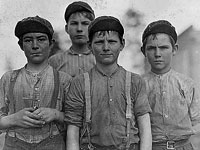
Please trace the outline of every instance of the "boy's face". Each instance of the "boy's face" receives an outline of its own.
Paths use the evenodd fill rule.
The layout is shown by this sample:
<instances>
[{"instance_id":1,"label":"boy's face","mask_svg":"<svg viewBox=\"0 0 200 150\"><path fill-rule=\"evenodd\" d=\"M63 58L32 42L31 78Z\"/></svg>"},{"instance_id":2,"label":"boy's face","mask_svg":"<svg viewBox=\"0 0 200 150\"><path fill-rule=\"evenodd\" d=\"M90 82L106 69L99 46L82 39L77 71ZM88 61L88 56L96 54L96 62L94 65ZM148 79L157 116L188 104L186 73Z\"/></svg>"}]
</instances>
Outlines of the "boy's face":
<instances>
[{"instance_id":1,"label":"boy's face","mask_svg":"<svg viewBox=\"0 0 200 150\"><path fill-rule=\"evenodd\" d=\"M117 61L120 51L123 49L124 45L124 41L121 42L119 36L117 32L113 31L99 31L101 32L96 32L93 37L92 41L90 44L92 51L96 59L96 62L103 65L111 65L117 63Z\"/></svg>"},{"instance_id":2,"label":"boy's face","mask_svg":"<svg viewBox=\"0 0 200 150\"><path fill-rule=\"evenodd\" d=\"M24 34L23 37L22 42L23 40L22 46L23 44L22 48L27 58L29 64L30 63L35 64L39 64L43 63L43 62L48 60L48 57L50 52L51 46L50 48L51 44L49 41L47 34L43 33L26 33L28 34Z\"/></svg>"},{"instance_id":3,"label":"boy's face","mask_svg":"<svg viewBox=\"0 0 200 150\"><path fill-rule=\"evenodd\" d=\"M169 35L163 33L159 33L157 34L148 36L147 38L147 42L145 46L145 54L151 66L152 73L153 72L157 74L161 74L165 73L169 71L171 67L171 63L173 55L176 53L177 49L177 44L174 49L170 41Z\"/></svg>"},{"instance_id":4,"label":"boy's face","mask_svg":"<svg viewBox=\"0 0 200 150\"><path fill-rule=\"evenodd\" d=\"M73 44L79 44L77 45L82 44L80 45L84 44L87 44L88 38L88 27L91 22L84 14L84 13L77 12L77 13L72 14L69 18L68 22L66 26L66 32L68 33Z\"/></svg>"}]
</instances>

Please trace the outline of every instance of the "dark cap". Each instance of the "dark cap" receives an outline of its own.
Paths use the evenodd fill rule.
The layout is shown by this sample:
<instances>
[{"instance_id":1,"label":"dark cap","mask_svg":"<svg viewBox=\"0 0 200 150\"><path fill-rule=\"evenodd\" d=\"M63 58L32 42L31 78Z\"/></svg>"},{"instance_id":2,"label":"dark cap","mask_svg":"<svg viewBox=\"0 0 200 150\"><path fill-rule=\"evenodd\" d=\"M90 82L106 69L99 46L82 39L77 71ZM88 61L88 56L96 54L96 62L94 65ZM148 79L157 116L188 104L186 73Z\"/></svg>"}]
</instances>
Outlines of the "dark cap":
<instances>
[{"instance_id":1,"label":"dark cap","mask_svg":"<svg viewBox=\"0 0 200 150\"><path fill-rule=\"evenodd\" d=\"M124 29L122 25L118 19L114 17L110 16L101 16L97 18L93 21L91 23L88 28L89 37L89 41L91 41L93 36L96 33L94 32L103 31L114 31L118 32L121 37L123 37L124 31Z\"/></svg>"},{"instance_id":2,"label":"dark cap","mask_svg":"<svg viewBox=\"0 0 200 150\"><path fill-rule=\"evenodd\" d=\"M25 18L17 23L16 27L15 28L15 35L19 38L25 34L27 33L34 32L38 32L45 33L52 38L54 31L52 26L50 22L47 20L38 16L34 16L36 17L29 17Z\"/></svg>"},{"instance_id":3,"label":"dark cap","mask_svg":"<svg viewBox=\"0 0 200 150\"><path fill-rule=\"evenodd\" d=\"M145 38L152 34L160 33L164 33L170 35L174 40L176 44L177 40L177 34L174 26L171 26L173 25L169 22L165 20L159 20L154 22L153 22L148 25L144 31L142 37L142 42L144 42Z\"/></svg>"},{"instance_id":4,"label":"dark cap","mask_svg":"<svg viewBox=\"0 0 200 150\"><path fill-rule=\"evenodd\" d=\"M68 5L68 8L67 6L64 16L67 23L68 21L68 20L71 14L75 13L76 12L80 12L85 11L91 13L95 16L93 9L92 9L88 3L80 1L75 1L77 2L74 2Z\"/></svg>"}]
</instances>

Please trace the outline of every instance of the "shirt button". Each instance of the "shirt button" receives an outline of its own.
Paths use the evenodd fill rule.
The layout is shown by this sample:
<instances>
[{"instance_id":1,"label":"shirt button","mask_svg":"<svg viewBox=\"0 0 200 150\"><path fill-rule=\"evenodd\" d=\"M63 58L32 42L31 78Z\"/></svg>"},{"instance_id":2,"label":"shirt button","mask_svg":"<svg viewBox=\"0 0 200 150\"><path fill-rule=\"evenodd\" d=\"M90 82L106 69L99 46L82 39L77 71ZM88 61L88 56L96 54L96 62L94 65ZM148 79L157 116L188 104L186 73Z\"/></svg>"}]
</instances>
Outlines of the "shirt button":
<instances>
[{"instance_id":1,"label":"shirt button","mask_svg":"<svg viewBox=\"0 0 200 150\"><path fill-rule=\"evenodd\" d=\"M163 91L163 95L164 94L167 92Z\"/></svg>"},{"instance_id":2,"label":"shirt button","mask_svg":"<svg viewBox=\"0 0 200 150\"><path fill-rule=\"evenodd\" d=\"M110 103L111 102L114 100L110 99Z\"/></svg>"},{"instance_id":3,"label":"shirt button","mask_svg":"<svg viewBox=\"0 0 200 150\"><path fill-rule=\"evenodd\" d=\"M168 118L168 115L164 114L164 117L167 118Z\"/></svg>"},{"instance_id":4,"label":"shirt button","mask_svg":"<svg viewBox=\"0 0 200 150\"><path fill-rule=\"evenodd\" d=\"M40 89L37 87L34 88L36 92L37 91Z\"/></svg>"}]
</instances>

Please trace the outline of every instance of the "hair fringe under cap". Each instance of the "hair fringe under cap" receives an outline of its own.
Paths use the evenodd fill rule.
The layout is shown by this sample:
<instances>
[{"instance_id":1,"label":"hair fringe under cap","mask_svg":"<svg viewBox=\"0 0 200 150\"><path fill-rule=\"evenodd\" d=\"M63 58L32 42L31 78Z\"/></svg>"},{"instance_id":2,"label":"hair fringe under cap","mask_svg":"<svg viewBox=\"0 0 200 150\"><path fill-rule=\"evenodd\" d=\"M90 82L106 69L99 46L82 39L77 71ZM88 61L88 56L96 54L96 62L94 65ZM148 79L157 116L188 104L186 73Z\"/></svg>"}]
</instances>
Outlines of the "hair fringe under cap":
<instances>
[{"instance_id":1,"label":"hair fringe under cap","mask_svg":"<svg viewBox=\"0 0 200 150\"><path fill-rule=\"evenodd\" d=\"M88 28L89 37L89 41L91 41L93 36L95 32L102 31L114 31L118 32L121 37L123 37L124 31L124 29L122 25L118 19L114 17L110 16L101 16L97 18L93 21L91 23Z\"/></svg>"},{"instance_id":2,"label":"hair fringe under cap","mask_svg":"<svg viewBox=\"0 0 200 150\"><path fill-rule=\"evenodd\" d=\"M160 33L164 33L170 35L174 40L176 44L177 40L177 34L174 26L171 26L173 25L169 22L165 20L159 20L154 22L153 22L148 25L144 31L142 37L142 42L144 42L145 38L152 34Z\"/></svg>"},{"instance_id":3,"label":"hair fringe under cap","mask_svg":"<svg viewBox=\"0 0 200 150\"><path fill-rule=\"evenodd\" d=\"M17 36L19 38L25 34L27 33L34 32L39 32L48 34L50 37L51 38L52 38L54 31L52 26L50 22L47 20L38 16L34 16L36 17L29 17L25 18L17 23L17 24L15 28L15 36Z\"/></svg>"},{"instance_id":4,"label":"hair fringe under cap","mask_svg":"<svg viewBox=\"0 0 200 150\"><path fill-rule=\"evenodd\" d=\"M92 13L94 16L95 17L94 11L88 3L81 1L77 1L75 2L74 2L68 5L68 7L67 7L64 15L66 23L67 21L68 23L68 20L71 14L76 13L74 12L79 12L84 11Z\"/></svg>"}]
</instances>

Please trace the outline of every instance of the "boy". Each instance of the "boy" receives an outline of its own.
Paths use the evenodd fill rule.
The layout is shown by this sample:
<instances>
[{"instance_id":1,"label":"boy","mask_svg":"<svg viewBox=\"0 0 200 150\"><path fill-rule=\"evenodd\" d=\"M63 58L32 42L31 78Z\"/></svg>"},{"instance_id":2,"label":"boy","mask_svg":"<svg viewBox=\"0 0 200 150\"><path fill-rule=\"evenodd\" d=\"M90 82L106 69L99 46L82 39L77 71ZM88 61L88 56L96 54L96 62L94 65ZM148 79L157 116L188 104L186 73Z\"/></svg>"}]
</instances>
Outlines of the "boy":
<instances>
[{"instance_id":1,"label":"boy","mask_svg":"<svg viewBox=\"0 0 200 150\"><path fill-rule=\"evenodd\" d=\"M72 76L73 77L80 74L85 72L92 68L94 66L95 62L94 56L88 48L88 27L91 21L94 20L95 15L93 9L85 2L79 1L77 1L72 3L66 8L65 15L65 19L66 23L65 30L68 33L72 43L72 45L69 50L66 51L62 53L59 53L50 57L49 61L52 66L58 70L60 70L66 72Z\"/></svg>"},{"instance_id":2,"label":"boy","mask_svg":"<svg viewBox=\"0 0 200 150\"><path fill-rule=\"evenodd\" d=\"M151 121L152 134L153 142L153 150L165 150L169 149L184 150L193 150L192 145L189 140L190 136L195 132L199 132L200 114L200 101L197 89L193 81L185 76L174 71L171 67L172 58L176 53L178 49L177 40L177 35L175 29L171 24L171 23L165 20L159 20L149 24L144 31L142 38L143 45L141 49L151 66L151 71L143 76L146 82L147 90L149 101L152 111L150 115Z\"/></svg>"},{"instance_id":3,"label":"boy","mask_svg":"<svg viewBox=\"0 0 200 150\"><path fill-rule=\"evenodd\" d=\"M145 86L145 83L140 76L126 71L123 67L119 66L117 62L119 54L123 49L125 42L123 38L124 29L120 22L117 18L110 16L102 16L95 19L89 26L89 45L96 59L96 65L88 72L74 78L70 86L66 102L66 120L68 124L67 137L68 138L67 145L67 150L79 150L79 131L81 136L80 143L80 149L111 150L118 150L116 149L125 150L151 150L151 134L149 113L151 110L147 98Z\"/></svg>"},{"instance_id":4,"label":"boy","mask_svg":"<svg viewBox=\"0 0 200 150\"><path fill-rule=\"evenodd\" d=\"M27 64L20 69L6 72L2 77L0 81L0 130L6 130L6 135L4 147L4 150L20 150L25 149L40 150L65 150L65 143L61 134L63 128L64 122L63 102L69 83L71 77L67 74L57 71L48 64L48 58L53 41L52 36L54 31L50 22L38 16L25 18L18 22L15 28L15 34L19 39L18 43L20 47L24 52L27 59Z\"/></svg>"}]
</instances>

